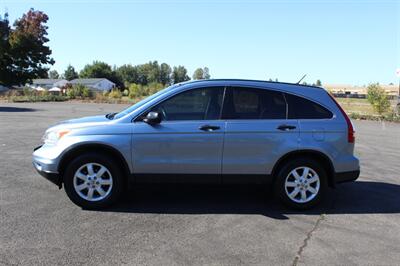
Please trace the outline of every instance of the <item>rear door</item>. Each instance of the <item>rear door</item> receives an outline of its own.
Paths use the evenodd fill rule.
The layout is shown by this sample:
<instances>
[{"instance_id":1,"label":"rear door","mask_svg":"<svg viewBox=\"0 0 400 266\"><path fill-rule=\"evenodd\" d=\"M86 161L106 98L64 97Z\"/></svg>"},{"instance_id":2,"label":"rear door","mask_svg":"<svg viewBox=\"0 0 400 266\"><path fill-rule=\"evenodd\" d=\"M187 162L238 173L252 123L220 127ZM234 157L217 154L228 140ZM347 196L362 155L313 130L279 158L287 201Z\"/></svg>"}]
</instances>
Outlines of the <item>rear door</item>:
<instances>
[{"instance_id":1,"label":"rear door","mask_svg":"<svg viewBox=\"0 0 400 266\"><path fill-rule=\"evenodd\" d=\"M297 119L287 119L287 105L284 94L278 91L261 88L239 87L228 87L226 93L222 117L226 122L223 156L223 165L222 170L224 183L238 182L252 183L264 182L270 173L276 161L284 154L290 151L297 149L298 145L299 128Z\"/></svg>"}]
</instances>

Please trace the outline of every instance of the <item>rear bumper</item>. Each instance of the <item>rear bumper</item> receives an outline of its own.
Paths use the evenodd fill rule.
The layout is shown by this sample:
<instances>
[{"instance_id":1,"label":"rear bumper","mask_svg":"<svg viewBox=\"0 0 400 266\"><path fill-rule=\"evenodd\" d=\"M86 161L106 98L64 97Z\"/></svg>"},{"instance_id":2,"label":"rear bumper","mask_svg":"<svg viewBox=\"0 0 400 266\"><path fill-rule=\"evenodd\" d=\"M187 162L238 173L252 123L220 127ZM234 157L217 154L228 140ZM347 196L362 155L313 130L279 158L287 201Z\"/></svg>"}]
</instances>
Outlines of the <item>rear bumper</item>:
<instances>
[{"instance_id":1,"label":"rear bumper","mask_svg":"<svg viewBox=\"0 0 400 266\"><path fill-rule=\"evenodd\" d=\"M355 181L359 176L360 174L360 170L355 170L357 171L353 171L343 172L335 173L334 180L336 184L347 182Z\"/></svg>"}]
</instances>

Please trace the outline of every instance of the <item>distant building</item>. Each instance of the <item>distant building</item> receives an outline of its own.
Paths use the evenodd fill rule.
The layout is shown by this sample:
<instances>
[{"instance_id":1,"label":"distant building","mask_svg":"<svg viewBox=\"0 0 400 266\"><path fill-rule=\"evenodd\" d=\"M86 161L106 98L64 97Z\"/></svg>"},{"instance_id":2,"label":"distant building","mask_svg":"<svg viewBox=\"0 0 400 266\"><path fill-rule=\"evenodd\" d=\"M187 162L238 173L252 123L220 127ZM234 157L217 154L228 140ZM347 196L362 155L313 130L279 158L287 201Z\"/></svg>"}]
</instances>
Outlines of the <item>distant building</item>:
<instances>
[{"instance_id":1,"label":"distant building","mask_svg":"<svg viewBox=\"0 0 400 266\"><path fill-rule=\"evenodd\" d=\"M0 93L5 92L9 90L8 88L0 84Z\"/></svg>"},{"instance_id":2,"label":"distant building","mask_svg":"<svg viewBox=\"0 0 400 266\"><path fill-rule=\"evenodd\" d=\"M115 86L116 84L105 78L90 78L88 79L75 79L69 82L72 85L80 84L85 86L91 89L101 91L109 91L116 87Z\"/></svg>"},{"instance_id":3,"label":"distant building","mask_svg":"<svg viewBox=\"0 0 400 266\"><path fill-rule=\"evenodd\" d=\"M361 98L365 98L367 94L367 86L357 86L346 84L324 84L323 87L332 93L337 97ZM394 85L385 85L381 84L380 86L384 89L389 96L390 98L394 98L398 96L399 92L398 86Z\"/></svg>"},{"instance_id":4,"label":"distant building","mask_svg":"<svg viewBox=\"0 0 400 266\"><path fill-rule=\"evenodd\" d=\"M32 82L32 84L27 84L27 86L37 90L47 90L51 89L55 87L57 88L61 88L68 84L68 81L64 79L34 79Z\"/></svg>"}]
</instances>

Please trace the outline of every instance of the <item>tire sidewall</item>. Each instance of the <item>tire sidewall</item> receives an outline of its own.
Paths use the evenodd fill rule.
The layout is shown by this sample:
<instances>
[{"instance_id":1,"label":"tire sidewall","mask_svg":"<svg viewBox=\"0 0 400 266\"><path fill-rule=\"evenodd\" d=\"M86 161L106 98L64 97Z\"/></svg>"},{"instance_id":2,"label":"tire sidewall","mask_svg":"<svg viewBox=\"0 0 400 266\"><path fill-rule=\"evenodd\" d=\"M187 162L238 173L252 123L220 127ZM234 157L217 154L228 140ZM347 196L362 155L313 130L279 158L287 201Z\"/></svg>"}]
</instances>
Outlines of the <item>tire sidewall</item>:
<instances>
[{"instance_id":1,"label":"tire sidewall","mask_svg":"<svg viewBox=\"0 0 400 266\"><path fill-rule=\"evenodd\" d=\"M322 166L316 161L310 158L298 158L290 161L284 165L278 173L275 183L275 195L282 203L291 208L303 210L313 207L321 202L326 194L327 186L327 177L326 172ZM286 192L285 188L285 184L286 178L292 170L296 168L301 166L305 166L310 168L314 170L318 174L320 181L320 187L317 195L310 201L306 203L299 203L294 201L290 199Z\"/></svg>"},{"instance_id":2,"label":"tire sidewall","mask_svg":"<svg viewBox=\"0 0 400 266\"><path fill-rule=\"evenodd\" d=\"M124 184L121 172L118 166L113 159L109 157L109 156L91 153L87 153L79 156L74 159L68 164L66 168L63 176L64 188L69 198L77 205L85 209L100 209L108 207L115 203L119 198L123 191ZM73 179L76 172L80 167L88 163L97 163L105 166L109 170L111 174L113 179L113 183L111 191L109 195L105 198L101 200L97 201L88 201L80 197L75 190L73 183Z\"/></svg>"}]
</instances>

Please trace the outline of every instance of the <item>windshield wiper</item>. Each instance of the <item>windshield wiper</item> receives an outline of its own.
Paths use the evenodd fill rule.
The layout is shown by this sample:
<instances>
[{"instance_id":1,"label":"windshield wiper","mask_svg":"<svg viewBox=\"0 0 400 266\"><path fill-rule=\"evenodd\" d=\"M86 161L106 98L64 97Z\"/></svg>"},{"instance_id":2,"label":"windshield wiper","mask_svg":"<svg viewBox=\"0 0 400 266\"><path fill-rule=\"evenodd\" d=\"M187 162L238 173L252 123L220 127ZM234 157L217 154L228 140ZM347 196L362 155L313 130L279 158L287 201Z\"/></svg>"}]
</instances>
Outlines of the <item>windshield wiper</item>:
<instances>
[{"instance_id":1,"label":"windshield wiper","mask_svg":"<svg viewBox=\"0 0 400 266\"><path fill-rule=\"evenodd\" d=\"M109 113L105 115L105 117L111 120L112 120L117 113L117 112L113 113Z\"/></svg>"}]
</instances>

